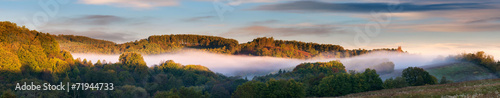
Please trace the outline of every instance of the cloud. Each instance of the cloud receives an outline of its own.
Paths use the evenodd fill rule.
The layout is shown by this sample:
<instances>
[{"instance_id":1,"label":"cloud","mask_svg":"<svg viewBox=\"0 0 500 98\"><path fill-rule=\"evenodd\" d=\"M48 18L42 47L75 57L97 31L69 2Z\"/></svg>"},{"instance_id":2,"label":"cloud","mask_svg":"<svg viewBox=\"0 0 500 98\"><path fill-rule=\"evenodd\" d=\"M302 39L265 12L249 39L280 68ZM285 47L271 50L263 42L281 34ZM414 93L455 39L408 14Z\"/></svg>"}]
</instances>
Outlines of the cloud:
<instances>
[{"instance_id":1,"label":"cloud","mask_svg":"<svg viewBox=\"0 0 500 98\"><path fill-rule=\"evenodd\" d=\"M76 23L80 24L95 25L108 25L114 23L120 22L125 20L124 18L116 16L108 15L89 15L85 16L72 18L69 18L64 21L66 23Z\"/></svg>"},{"instance_id":2,"label":"cloud","mask_svg":"<svg viewBox=\"0 0 500 98\"><path fill-rule=\"evenodd\" d=\"M245 3L269 3L274 2L285 1L287 0L195 0L198 1L214 2L216 2L229 5L233 6L237 6Z\"/></svg>"},{"instance_id":3,"label":"cloud","mask_svg":"<svg viewBox=\"0 0 500 98\"><path fill-rule=\"evenodd\" d=\"M388 10L390 8L389 5L396 5L392 3L333 3L313 1L296 1L294 2L290 2L277 4L263 5L250 9L253 10L272 11L295 12L338 12L359 13L368 13L374 11ZM491 9L497 7L490 6L486 4L480 3L455 3L433 4L422 4L406 3L402 3L397 5L404 9L402 10L405 12L419 12L428 11L447 10L470 9Z\"/></svg>"},{"instance_id":4,"label":"cloud","mask_svg":"<svg viewBox=\"0 0 500 98\"><path fill-rule=\"evenodd\" d=\"M281 22L278 20L266 20L264 21L257 21L250 23L254 25L258 25L271 24Z\"/></svg>"},{"instance_id":5,"label":"cloud","mask_svg":"<svg viewBox=\"0 0 500 98\"><path fill-rule=\"evenodd\" d=\"M386 28L392 28L388 30L401 30L395 32L441 32L454 33L458 32L467 33L488 32L495 31L500 31L500 28L498 28L500 25L500 13L493 13L500 11L500 9L464 9L460 10L445 10L418 12L392 13L379 13L379 15L391 17L390 25ZM370 14L358 14L353 17L371 18L373 16Z\"/></svg>"},{"instance_id":6,"label":"cloud","mask_svg":"<svg viewBox=\"0 0 500 98\"><path fill-rule=\"evenodd\" d=\"M451 23L437 23L419 24L395 25L391 28L397 29L401 29L403 30L412 29L409 31L414 32L437 32L456 33L472 33L483 32L496 31L500 31L500 24L496 23L486 23L468 24L452 22L449 22Z\"/></svg>"},{"instance_id":7,"label":"cloud","mask_svg":"<svg viewBox=\"0 0 500 98\"><path fill-rule=\"evenodd\" d=\"M194 17L186 19L185 19L182 21L189 22L199 22L205 20L203 19L208 19L216 17L214 16L202 16L198 17Z\"/></svg>"},{"instance_id":8,"label":"cloud","mask_svg":"<svg viewBox=\"0 0 500 98\"><path fill-rule=\"evenodd\" d=\"M179 5L179 0L79 0L79 2L84 4L103 5L108 5L122 7L143 8L150 8L157 7L170 6L174 6Z\"/></svg>"},{"instance_id":9,"label":"cloud","mask_svg":"<svg viewBox=\"0 0 500 98\"><path fill-rule=\"evenodd\" d=\"M89 26L95 26L114 25L135 25L133 26L145 24L149 23L149 22L151 18L125 18L120 16L108 15L82 15L84 16L67 17L63 17L56 20L50 21L46 24L49 26L66 26L75 25L80 26L84 25Z\"/></svg>"},{"instance_id":10,"label":"cloud","mask_svg":"<svg viewBox=\"0 0 500 98\"><path fill-rule=\"evenodd\" d=\"M257 25L251 25L253 26L249 26L233 29L231 30L227 33L221 34L224 36L246 36L244 35L251 36L287 36L308 35L316 35L320 36L329 35L333 33L345 33L345 32L338 28L332 25L319 25L301 26L297 26L277 27L272 27Z\"/></svg>"},{"instance_id":11,"label":"cloud","mask_svg":"<svg viewBox=\"0 0 500 98\"><path fill-rule=\"evenodd\" d=\"M120 32L112 32L105 30L107 29L99 28L95 28L84 31L78 31L66 29L44 29L40 31L44 32L48 32L52 34L56 34L73 35L86 36L91 38L107 40L113 41L119 43L130 41L132 39L136 39L135 36L131 35L130 33Z\"/></svg>"},{"instance_id":12,"label":"cloud","mask_svg":"<svg viewBox=\"0 0 500 98\"><path fill-rule=\"evenodd\" d=\"M136 18L138 17L131 18L127 18L118 16L108 15L82 15L84 16L63 17L57 18L59 19L49 21L46 25L42 25L38 27L38 31L47 32L53 34L78 35L107 40L114 41L119 43L121 42L125 42L138 39L141 37L147 36L148 32L154 31L156 29L151 21L156 19L153 17L144 17Z\"/></svg>"},{"instance_id":13,"label":"cloud","mask_svg":"<svg viewBox=\"0 0 500 98\"><path fill-rule=\"evenodd\" d=\"M475 20L467 22L468 23L480 23L491 22L495 22L500 21L500 17L495 17L491 18L488 18Z\"/></svg>"}]
</instances>

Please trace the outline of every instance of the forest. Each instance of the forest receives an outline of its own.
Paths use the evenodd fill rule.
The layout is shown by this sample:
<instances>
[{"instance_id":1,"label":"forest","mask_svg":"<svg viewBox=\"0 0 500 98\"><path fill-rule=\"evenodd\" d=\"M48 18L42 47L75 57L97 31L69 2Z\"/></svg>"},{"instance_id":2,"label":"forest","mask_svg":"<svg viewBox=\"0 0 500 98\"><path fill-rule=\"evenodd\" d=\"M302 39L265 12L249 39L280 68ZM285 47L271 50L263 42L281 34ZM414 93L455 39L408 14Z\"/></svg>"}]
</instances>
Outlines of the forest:
<instances>
[{"instance_id":1,"label":"forest","mask_svg":"<svg viewBox=\"0 0 500 98\"><path fill-rule=\"evenodd\" d=\"M197 35L180 34L176 35L157 35L151 36L146 39L138 40L121 44L117 44L113 42L104 40L95 39L83 36L65 35L51 35L60 43L61 49L74 53L85 53L108 54L120 54L126 52L134 52L144 54L156 54L176 52L186 48L194 49L216 53L238 55L267 56L287 58L306 59L316 57L332 57L341 58L355 56L365 54L374 51L394 51L403 52L402 48L394 49L395 48L389 49L390 48L368 50L364 49L355 49L351 50L345 49L341 46L337 45L327 44L308 43L299 41L294 41L276 40L272 37L265 37L257 38L250 42L239 44L238 40L213 36Z\"/></svg>"},{"instance_id":2,"label":"forest","mask_svg":"<svg viewBox=\"0 0 500 98\"><path fill-rule=\"evenodd\" d=\"M148 67L144 61L143 54L152 54L168 52L183 48L192 48L231 54L296 58L308 58L330 52L334 54L340 53L339 57L347 57L379 50L347 50L337 45L332 45L276 40L272 38L259 38L247 43L239 44L236 40L210 36L188 35L172 35L152 36L147 39L121 44L116 44L110 41L98 40L86 37L69 35L52 35L28 29L10 22L0 22L0 97L4 98L21 97L106 97L143 98L151 97L158 98L254 98L267 98L328 97L343 96L348 94L385 89L398 88L403 87L451 83L445 77L441 77L440 81L422 68L410 67L404 69L399 77L382 80L375 69L367 69L361 72L346 70L344 65L338 61L304 63L297 65L292 71L280 70L276 73L255 77L251 79L235 76L230 77L213 71L201 65L183 65L170 60ZM16 83L31 82L36 84L47 83L56 84L60 82L81 83L114 83L115 89L107 91L101 90L57 91L30 91L14 90ZM487 55L481 52L448 57L451 59L462 60L476 63L498 73L500 62L495 62L492 56ZM120 53L119 62L111 63L99 60L94 62L83 59L74 59L69 51L75 52ZM378 49L380 50L403 51L400 49Z\"/></svg>"}]
</instances>

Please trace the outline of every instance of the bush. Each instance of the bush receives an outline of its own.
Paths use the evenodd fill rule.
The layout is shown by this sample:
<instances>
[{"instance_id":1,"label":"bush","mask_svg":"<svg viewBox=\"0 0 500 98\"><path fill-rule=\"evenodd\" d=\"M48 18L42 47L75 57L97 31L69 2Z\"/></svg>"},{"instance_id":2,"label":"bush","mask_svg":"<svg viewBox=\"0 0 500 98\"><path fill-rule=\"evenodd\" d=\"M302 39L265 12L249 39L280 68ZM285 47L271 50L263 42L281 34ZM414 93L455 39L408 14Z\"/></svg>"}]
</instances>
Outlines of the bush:
<instances>
[{"instance_id":1,"label":"bush","mask_svg":"<svg viewBox=\"0 0 500 98\"><path fill-rule=\"evenodd\" d=\"M437 83L437 79L433 76L428 73L428 72L421 68L415 67L410 67L405 69L404 69L402 73L403 78L405 78L406 82L411 86L418 86L422 85L431 84L429 85L435 84Z\"/></svg>"}]
</instances>

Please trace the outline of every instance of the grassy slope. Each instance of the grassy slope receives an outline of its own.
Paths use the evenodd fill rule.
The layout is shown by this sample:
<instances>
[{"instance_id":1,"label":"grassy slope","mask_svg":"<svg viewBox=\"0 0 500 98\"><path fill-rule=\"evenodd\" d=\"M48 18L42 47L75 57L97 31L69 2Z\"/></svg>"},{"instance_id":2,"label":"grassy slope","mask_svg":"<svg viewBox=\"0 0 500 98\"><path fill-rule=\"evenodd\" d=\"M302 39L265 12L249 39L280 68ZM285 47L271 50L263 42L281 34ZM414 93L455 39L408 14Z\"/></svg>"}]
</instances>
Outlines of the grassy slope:
<instances>
[{"instance_id":1,"label":"grassy slope","mask_svg":"<svg viewBox=\"0 0 500 98\"><path fill-rule=\"evenodd\" d=\"M436 77L439 81L444 75L447 79L447 80L451 80L455 82L459 82L475 80L491 79L495 79L499 77L495 76L492 72L481 66L472 63L466 62L453 62L455 63L441 64L431 65L421 66L432 75ZM393 72L394 73L381 75L382 80L383 79L388 79L386 78L401 76L402 69L398 69L400 70L396 70Z\"/></svg>"},{"instance_id":2,"label":"grassy slope","mask_svg":"<svg viewBox=\"0 0 500 98\"><path fill-rule=\"evenodd\" d=\"M442 66L436 67L426 68L427 71L432 75L439 79L443 76L445 76L448 80L452 80L455 82L469 81L474 80L492 79L499 78L493 73L485 68L475 64L467 62L460 62L456 63L453 63L446 66Z\"/></svg>"},{"instance_id":3,"label":"grassy slope","mask_svg":"<svg viewBox=\"0 0 500 98\"><path fill-rule=\"evenodd\" d=\"M487 98L496 97L500 96L500 79L488 79L486 80L480 80L464 82L436 85L418 86L401 88L391 89L387 89L375 91L366 92L347 95L341 97L368 97L372 98L374 97L378 98L383 97L408 97L417 98L440 97L474 97Z\"/></svg>"}]
</instances>

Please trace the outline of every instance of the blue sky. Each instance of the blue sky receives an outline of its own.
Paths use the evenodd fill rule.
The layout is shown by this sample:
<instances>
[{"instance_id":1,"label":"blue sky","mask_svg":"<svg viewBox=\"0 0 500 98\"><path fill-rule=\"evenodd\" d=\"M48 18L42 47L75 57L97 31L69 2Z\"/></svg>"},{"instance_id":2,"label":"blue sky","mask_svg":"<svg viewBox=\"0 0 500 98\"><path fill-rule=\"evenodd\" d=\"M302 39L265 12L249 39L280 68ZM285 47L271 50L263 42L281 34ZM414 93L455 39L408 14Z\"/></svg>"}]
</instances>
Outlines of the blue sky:
<instances>
[{"instance_id":1,"label":"blue sky","mask_svg":"<svg viewBox=\"0 0 500 98\"><path fill-rule=\"evenodd\" d=\"M364 48L368 49L379 48L394 48L399 46L411 53L418 53L432 55L445 55L466 52L485 51L500 58L500 27L500 1L496 0L383 0L359 0L355 1L347 0L0 0L0 21L11 21L39 31L55 34L68 34L88 36L94 38L109 40L119 43L146 38L151 35L176 34L197 34L219 36L236 39L241 43L247 42L257 37L272 37L276 39L291 40L329 44L338 44L350 49Z\"/></svg>"}]
</instances>

